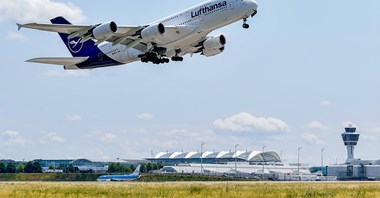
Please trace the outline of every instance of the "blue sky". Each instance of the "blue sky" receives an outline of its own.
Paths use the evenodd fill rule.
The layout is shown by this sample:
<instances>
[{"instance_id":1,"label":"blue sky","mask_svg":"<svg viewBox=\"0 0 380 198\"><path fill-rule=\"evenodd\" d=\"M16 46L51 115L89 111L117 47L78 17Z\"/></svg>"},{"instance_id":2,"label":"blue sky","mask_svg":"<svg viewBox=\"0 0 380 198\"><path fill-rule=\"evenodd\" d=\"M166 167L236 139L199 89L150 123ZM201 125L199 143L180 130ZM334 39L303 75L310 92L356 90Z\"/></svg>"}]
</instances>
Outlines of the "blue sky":
<instances>
[{"instance_id":1,"label":"blue sky","mask_svg":"<svg viewBox=\"0 0 380 198\"><path fill-rule=\"evenodd\" d=\"M366 159L380 159L376 145L380 138L380 94L378 90L380 69L380 22L380 1L368 0L361 2L351 0L313 1L290 0L286 1L266 0L259 1L259 14L249 21L252 29L242 30L240 22L216 31L212 35L224 33L229 41L223 54L210 58L200 56L186 57L184 62L157 66L143 63L135 63L118 67L88 71L72 72L63 71L61 67L24 63L27 59L44 56L70 56L57 34L30 30L17 31L16 22L47 22L56 15L62 15L79 24L93 24L113 20L121 25L146 24L203 1L188 1L174 2L170 0L138 2L114 2L94 1L90 3L81 1L19 0L12 1L0 0L0 30L2 45L2 63L0 67L0 158L24 159L47 158L77 158L81 157L93 159L140 158L162 151L195 151L200 149L200 142L204 140L206 150L230 150L238 143L240 150L260 150L264 144L268 150L282 151L285 162L296 162L297 147L302 146L301 160L313 164L320 164L320 148L325 148L325 163L343 162L347 155L340 136L347 121L357 125L362 136L356 151L356 156Z\"/></svg>"}]
</instances>

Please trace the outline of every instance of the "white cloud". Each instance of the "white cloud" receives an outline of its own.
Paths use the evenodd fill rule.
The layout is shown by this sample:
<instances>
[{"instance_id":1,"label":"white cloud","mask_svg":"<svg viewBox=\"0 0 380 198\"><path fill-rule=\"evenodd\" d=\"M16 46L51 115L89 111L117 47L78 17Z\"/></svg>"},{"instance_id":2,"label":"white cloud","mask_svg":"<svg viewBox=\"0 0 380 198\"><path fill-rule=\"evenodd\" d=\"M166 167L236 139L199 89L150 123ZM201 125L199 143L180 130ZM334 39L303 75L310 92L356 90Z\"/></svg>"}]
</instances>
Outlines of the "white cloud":
<instances>
[{"instance_id":1,"label":"white cloud","mask_svg":"<svg viewBox=\"0 0 380 198\"><path fill-rule=\"evenodd\" d=\"M376 128L372 128L366 129L364 130L364 134L361 134L360 137L361 140L374 141L378 141L378 140L380 137L380 127L374 127Z\"/></svg>"},{"instance_id":2,"label":"white cloud","mask_svg":"<svg viewBox=\"0 0 380 198\"><path fill-rule=\"evenodd\" d=\"M317 121L313 121L314 122L310 122L308 125L307 123L307 128L311 129L312 130L324 130L328 128L322 124L321 123Z\"/></svg>"},{"instance_id":3,"label":"white cloud","mask_svg":"<svg viewBox=\"0 0 380 198\"><path fill-rule=\"evenodd\" d=\"M329 101L325 100L321 102L320 105L324 107L330 106L331 104Z\"/></svg>"},{"instance_id":4,"label":"white cloud","mask_svg":"<svg viewBox=\"0 0 380 198\"><path fill-rule=\"evenodd\" d=\"M214 121L213 123L214 127L221 130L230 131L252 132L259 131L274 132L283 131L287 131L289 130L289 126L283 121L272 117L267 118L261 117L256 117L252 115L249 113L243 113L245 112L223 119L219 119Z\"/></svg>"},{"instance_id":5,"label":"white cloud","mask_svg":"<svg viewBox=\"0 0 380 198\"><path fill-rule=\"evenodd\" d=\"M314 134L310 133L304 133L302 136L302 140L306 142L306 143L313 144L324 144L324 142L318 138L319 137Z\"/></svg>"},{"instance_id":6,"label":"white cloud","mask_svg":"<svg viewBox=\"0 0 380 198\"><path fill-rule=\"evenodd\" d=\"M90 75L90 71L88 70L64 70L56 71L58 70L55 70L51 71L43 73L44 76L53 77L86 77Z\"/></svg>"},{"instance_id":7,"label":"white cloud","mask_svg":"<svg viewBox=\"0 0 380 198\"><path fill-rule=\"evenodd\" d=\"M53 132L49 132L51 133L47 133L41 140L41 143L45 143L43 144L50 143L62 143L66 142L65 138L64 138L60 136L57 133Z\"/></svg>"},{"instance_id":8,"label":"white cloud","mask_svg":"<svg viewBox=\"0 0 380 198\"><path fill-rule=\"evenodd\" d=\"M376 133L380 135L380 127L376 127L369 130L373 133Z\"/></svg>"},{"instance_id":9,"label":"white cloud","mask_svg":"<svg viewBox=\"0 0 380 198\"><path fill-rule=\"evenodd\" d=\"M21 136L19 132L15 131L6 131L2 134L9 140L6 141L4 145L9 146L24 146L29 142L26 139Z\"/></svg>"},{"instance_id":10,"label":"white cloud","mask_svg":"<svg viewBox=\"0 0 380 198\"><path fill-rule=\"evenodd\" d=\"M361 134L360 136L360 140L373 141L377 141L378 139L378 137L374 135L369 135Z\"/></svg>"},{"instance_id":11,"label":"white cloud","mask_svg":"<svg viewBox=\"0 0 380 198\"><path fill-rule=\"evenodd\" d=\"M111 133L105 132L107 133L102 133L100 137L100 140L104 142L111 143L118 139L118 136L112 133Z\"/></svg>"},{"instance_id":12,"label":"white cloud","mask_svg":"<svg viewBox=\"0 0 380 198\"><path fill-rule=\"evenodd\" d=\"M0 0L0 21L9 20L7 19L14 20L24 23L33 22L49 22L49 20L57 16L63 16L74 23L84 22L85 18L81 9L75 5L71 3L66 3L58 2L50 0Z\"/></svg>"},{"instance_id":13,"label":"white cloud","mask_svg":"<svg viewBox=\"0 0 380 198\"><path fill-rule=\"evenodd\" d=\"M25 36L19 32L12 32L14 31L8 33L7 38L9 40L19 41L23 41L27 39L26 36Z\"/></svg>"},{"instance_id":14,"label":"white cloud","mask_svg":"<svg viewBox=\"0 0 380 198\"><path fill-rule=\"evenodd\" d=\"M77 115L69 115L65 118L69 121L78 121L82 120L81 116Z\"/></svg>"},{"instance_id":15,"label":"white cloud","mask_svg":"<svg viewBox=\"0 0 380 198\"><path fill-rule=\"evenodd\" d=\"M141 114L136 115L136 116L138 119L148 121L153 119L154 117L155 116L149 113L143 113Z\"/></svg>"},{"instance_id":16,"label":"white cloud","mask_svg":"<svg viewBox=\"0 0 380 198\"><path fill-rule=\"evenodd\" d=\"M168 134L169 136L173 138L174 137L189 137L196 138L194 137L199 137L201 136L197 133L191 132L187 130L183 129L175 129L171 131Z\"/></svg>"}]
</instances>

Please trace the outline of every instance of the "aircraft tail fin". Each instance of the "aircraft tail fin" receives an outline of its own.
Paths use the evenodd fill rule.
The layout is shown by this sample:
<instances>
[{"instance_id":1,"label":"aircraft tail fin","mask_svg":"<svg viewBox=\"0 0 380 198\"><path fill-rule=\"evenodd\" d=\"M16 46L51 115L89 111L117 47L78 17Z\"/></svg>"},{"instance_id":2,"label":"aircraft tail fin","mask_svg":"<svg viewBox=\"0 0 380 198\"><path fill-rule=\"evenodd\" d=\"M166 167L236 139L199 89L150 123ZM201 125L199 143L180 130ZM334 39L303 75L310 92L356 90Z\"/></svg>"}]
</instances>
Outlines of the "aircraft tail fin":
<instances>
[{"instance_id":1,"label":"aircraft tail fin","mask_svg":"<svg viewBox=\"0 0 380 198\"><path fill-rule=\"evenodd\" d=\"M87 57L92 48L96 47L94 41L90 39L90 40L83 42L81 37L76 37L69 39L69 34L59 33L58 33L60 36L62 40L74 58L75 57ZM64 18L60 16L55 18L51 19L52 24L64 24L71 25L71 23Z\"/></svg>"},{"instance_id":2,"label":"aircraft tail fin","mask_svg":"<svg viewBox=\"0 0 380 198\"><path fill-rule=\"evenodd\" d=\"M136 175L136 176L140 175L140 171L141 165L138 165L132 174L132 175Z\"/></svg>"}]
</instances>

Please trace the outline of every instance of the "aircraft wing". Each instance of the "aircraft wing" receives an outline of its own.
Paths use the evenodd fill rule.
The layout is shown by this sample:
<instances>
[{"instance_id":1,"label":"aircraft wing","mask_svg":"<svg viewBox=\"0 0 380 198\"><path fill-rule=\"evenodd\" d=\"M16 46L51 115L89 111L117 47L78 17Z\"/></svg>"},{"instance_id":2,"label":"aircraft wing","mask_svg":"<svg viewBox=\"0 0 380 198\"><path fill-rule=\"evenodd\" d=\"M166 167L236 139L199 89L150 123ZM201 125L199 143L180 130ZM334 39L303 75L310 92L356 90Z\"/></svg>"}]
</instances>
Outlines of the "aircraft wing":
<instances>
[{"instance_id":1,"label":"aircraft wing","mask_svg":"<svg viewBox=\"0 0 380 198\"><path fill-rule=\"evenodd\" d=\"M95 26L86 26L78 25L52 24L41 24L33 23L29 23L27 24L17 24L19 30L22 28L26 28L40 30L54 32L60 33L69 34L80 31L92 29Z\"/></svg>"},{"instance_id":2,"label":"aircraft wing","mask_svg":"<svg viewBox=\"0 0 380 198\"><path fill-rule=\"evenodd\" d=\"M92 34L92 30L103 24L91 25L83 25L61 24L47 24L29 23L27 24L17 24L19 30L22 28L26 28L39 30L60 33L69 34L69 38L82 37L82 42L91 39L95 39ZM111 37L106 39L100 40L96 43L100 43L106 41L112 42L115 44L119 44L123 42L128 39L136 40L138 37L138 33L145 27L143 26L130 25L132 26L118 26L115 34Z\"/></svg>"},{"instance_id":3,"label":"aircraft wing","mask_svg":"<svg viewBox=\"0 0 380 198\"><path fill-rule=\"evenodd\" d=\"M46 57L44 58L36 58L25 61L27 62L40 63L47 64L60 65L67 66L71 66L79 64L84 62L90 57L72 57L68 58L64 57L54 57L50 58Z\"/></svg>"},{"instance_id":4,"label":"aircraft wing","mask_svg":"<svg viewBox=\"0 0 380 198\"><path fill-rule=\"evenodd\" d=\"M17 24L19 30L22 28L26 28L39 30L59 33L68 34L68 38L80 37L82 38L81 42L84 42L90 39L94 39L97 40L96 45L105 41L113 43L113 45L121 44L127 46L127 48L133 48L137 49L141 51L145 51L148 47L149 43L141 38L140 34L143 29L148 26L129 25L125 26L117 26L117 30L111 37L107 38L100 39L96 39L93 34L93 30L98 27L103 25L102 24L90 25L83 25L61 24L47 24L29 23L27 24ZM169 35L170 39L176 40L181 38L195 31L197 27L189 26L167 26L165 35ZM167 43L164 39L163 43Z\"/></svg>"}]
</instances>

